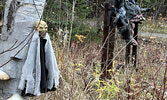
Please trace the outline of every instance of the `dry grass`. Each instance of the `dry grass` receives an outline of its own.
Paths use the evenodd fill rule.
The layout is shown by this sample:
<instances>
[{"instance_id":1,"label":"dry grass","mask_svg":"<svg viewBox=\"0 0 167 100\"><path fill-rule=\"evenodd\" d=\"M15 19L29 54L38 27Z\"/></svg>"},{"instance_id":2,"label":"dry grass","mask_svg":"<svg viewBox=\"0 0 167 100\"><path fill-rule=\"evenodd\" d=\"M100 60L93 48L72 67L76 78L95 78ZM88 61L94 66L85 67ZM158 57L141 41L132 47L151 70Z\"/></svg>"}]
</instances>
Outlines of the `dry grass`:
<instances>
[{"instance_id":1,"label":"dry grass","mask_svg":"<svg viewBox=\"0 0 167 100\"><path fill-rule=\"evenodd\" d=\"M167 18L165 17L166 18L161 17L160 16L158 20L155 21L157 22L153 22L152 19L151 21L152 17L148 17L150 18L147 18L147 20L143 22L143 27L144 25L143 30L146 32L155 33L159 33L166 34L167 32L167 23L166 25Z\"/></svg>"},{"instance_id":2,"label":"dry grass","mask_svg":"<svg viewBox=\"0 0 167 100\"><path fill-rule=\"evenodd\" d=\"M165 70L166 67L165 56L167 46L166 44L166 40L163 40L139 38L138 53L138 60L137 58L138 63L137 66L140 70L136 72L135 68L132 65L133 61L128 65L124 66L125 68L121 68L118 70L115 69L126 61L124 60L125 56L125 49L116 57L114 66L114 75L112 75L116 81L117 87L119 88L119 92L116 93L114 97L109 97L111 96L104 91L108 91L105 86L101 85L101 89L103 89L104 93L99 93L97 84L99 79L98 75L100 75L100 71L96 74L95 68L100 69L100 65L101 55L96 55L100 49L100 45L96 43L75 44L71 47L69 52L67 52L67 49L62 47L61 46L58 41L53 41L58 62L59 68L61 72L60 79L60 83L56 91L44 94L38 97L29 98L29 100L108 100L107 97L113 100L141 100L156 100L162 97L164 88L164 83L166 86L166 80L164 80ZM117 39L115 50L115 55L125 44L123 40ZM91 68L92 61L95 57L97 58L92 67ZM109 80L105 80L107 84L112 84Z\"/></svg>"}]
</instances>

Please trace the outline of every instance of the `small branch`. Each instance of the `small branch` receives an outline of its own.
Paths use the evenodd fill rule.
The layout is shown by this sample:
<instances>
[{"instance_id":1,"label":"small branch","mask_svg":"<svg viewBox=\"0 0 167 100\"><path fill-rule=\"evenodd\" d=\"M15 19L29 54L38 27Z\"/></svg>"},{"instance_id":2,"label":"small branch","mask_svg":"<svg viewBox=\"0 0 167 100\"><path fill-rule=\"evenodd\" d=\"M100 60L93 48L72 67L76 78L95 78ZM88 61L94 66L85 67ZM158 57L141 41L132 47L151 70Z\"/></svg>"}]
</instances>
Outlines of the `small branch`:
<instances>
[{"instance_id":1,"label":"small branch","mask_svg":"<svg viewBox=\"0 0 167 100\"><path fill-rule=\"evenodd\" d=\"M20 46L20 45L24 43L26 39L31 35L29 34L32 34L35 29L36 31L36 28L34 28L26 37L25 39L21 41L18 45L14 47L14 45L9 49L0 53L1 54L14 50ZM15 44L16 44L16 43L15 42Z\"/></svg>"},{"instance_id":2,"label":"small branch","mask_svg":"<svg viewBox=\"0 0 167 100\"><path fill-rule=\"evenodd\" d=\"M20 53L23 48L28 44L29 44L29 43L31 40L35 32L34 32L28 41L25 43L21 49L19 49L13 57L14 57L19 53ZM10 58L9 60L0 66L0 68L4 66L9 63L9 62L13 60L13 58Z\"/></svg>"},{"instance_id":3,"label":"small branch","mask_svg":"<svg viewBox=\"0 0 167 100\"><path fill-rule=\"evenodd\" d=\"M0 52L0 54L2 54L6 52L11 51L14 46L15 46L18 41L16 40L14 44L8 49L4 51Z\"/></svg>"},{"instance_id":4,"label":"small branch","mask_svg":"<svg viewBox=\"0 0 167 100\"><path fill-rule=\"evenodd\" d=\"M154 88L153 89L156 94L157 94L156 98L157 96L157 100L159 100L159 96L160 94L158 92L157 86L155 82L155 78L153 74L153 72L151 72L152 74L152 79ZM151 65L151 62L149 60L149 65Z\"/></svg>"},{"instance_id":5,"label":"small branch","mask_svg":"<svg viewBox=\"0 0 167 100\"><path fill-rule=\"evenodd\" d=\"M164 75L163 84L164 85L163 90L162 97L161 95L161 100L163 100L164 95L166 88L166 83L167 79L166 81L167 69L167 56L166 59L166 66Z\"/></svg>"},{"instance_id":6,"label":"small branch","mask_svg":"<svg viewBox=\"0 0 167 100\"><path fill-rule=\"evenodd\" d=\"M156 72L155 72L154 76L156 76L159 71L163 66L160 66Z\"/></svg>"},{"instance_id":7,"label":"small branch","mask_svg":"<svg viewBox=\"0 0 167 100\"><path fill-rule=\"evenodd\" d=\"M72 21L70 29L70 33L68 45L68 49L67 52L69 52L70 45L71 41L71 37L73 24L74 18L74 14L75 10L74 12L75 8L76 0L73 1L72 12Z\"/></svg>"},{"instance_id":8,"label":"small branch","mask_svg":"<svg viewBox=\"0 0 167 100\"><path fill-rule=\"evenodd\" d=\"M71 93L71 97L72 99L72 94L74 86L75 73L75 65L73 68L73 72L72 81ZM68 99L70 100L70 98Z\"/></svg>"},{"instance_id":9,"label":"small branch","mask_svg":"<svg viewBox=\"0 0 167 100\"><path fill-rule=\"evenodd\" d=\"M35 8L39 18L41 18L36 5L34 0L33 1L33 2L35 6Z\"/></svg>"},{"instance_id":10,"label":"small branch","mask_svg":"<svg viewBox=\"0 0 167 100\"><path fill-rule=\"evenodd\" d=\"M0 68L4 66L9 63L9 62L13 60L11 57L10 60L9 60L2 65L1 64Z\"/></svg>"}]
</instances>

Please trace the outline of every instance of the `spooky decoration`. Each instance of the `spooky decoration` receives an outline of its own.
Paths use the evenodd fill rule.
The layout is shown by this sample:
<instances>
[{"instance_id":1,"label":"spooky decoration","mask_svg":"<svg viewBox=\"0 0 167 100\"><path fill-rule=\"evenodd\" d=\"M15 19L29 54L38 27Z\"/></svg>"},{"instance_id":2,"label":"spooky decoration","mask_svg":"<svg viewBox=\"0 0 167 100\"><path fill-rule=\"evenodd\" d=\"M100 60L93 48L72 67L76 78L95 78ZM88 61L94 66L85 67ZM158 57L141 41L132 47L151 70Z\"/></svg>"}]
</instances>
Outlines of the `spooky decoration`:
<instances>
[{"instance_id":1,"label":"spooky decoration","mask_svg":"<svg viewBox=\"0 0 167 100\"><path fill-rule=\"evenodd\" d=\"M38 30L35 32L33 28L34 28L36 22L40 20L42 17L43 12L46 4L46 0L5 0L5 8L3 22L2 31L0 35L0 70L3 74L0 74L0 77L3 77L3 81L1 78L0 81L0 100L8 100L6 99L17 97L15 94L21 95L21 91L18 87L21 77L22 73L23 65L25 65L25 61L27 60L27 55L30 45L32 38L31 38L34 33L39 34ZM4 73L8 76L9 76L10 79L4 79ZM35 77L35 73L33 73L34 78ZM19 100L18 98L14 100ZM32 68L30 67L28 66L28 68ZM35 52L35 47L34 50Z\"/></svg>"},{"instance_id":2,"label":"spooky decoration","mask_svg":"<svg viewBox=\"0 0 167 100\"><path fill-rule=\"evenodd\" d=\"M59 82L59 71L57 65L57 63L54 52L52 47L50 38L47 32L47 24L43 21L38 21L36 24L36 28L37 30L33 36L29 48L26 61L22 69L22 73L20 82L19 87L22 91L22 95L24 96L31 95L39 95L48 91L53 91L56 89Z\"/></svg>"},{"instance_id":3,"label":"spooky decoration","mask_svg":"<svg viewBox=\"0 0 167 100\"><path fill-rule=\"evenodd\" d=\"M38 21L35 26L39 32L39 36L43 38L45 37L48 30L46 29L48 28L47 24L43 21Z\"/></svg>"},{"instance_id":4,"label":"spooky decoration","mask_svg":"<svg viewBox=\"0 0 167 100\"><path fill-rule=\"evenodd\" d=\"M124 39L125 39L127 43L129 42L133 45L137 45L137 41L135 40L133 34L134 36L134 30L135 24L133 23L138 22L140 22L144 20L145 20L145 19L142 14L141 12L143 11L147 11L149 9L141 9L137 4L135 0L117 0L117 1L115 0L115 3L110 3L109 15L108 20L108 26L110 26L110 21L111 17L115 17L115 20L113 22L115 27L116 25L119 31L119 34L121 34L123 38Z\"/></svg>"},{"instance_id":5,"label":"spooky decoration","mask_svg":"<svg viewBox=\"0 0 167 100\"><path fill-rule=\"evenodd\" d=\"M115 37L115 28L119 29L118 30L118 33L121 34L122 38L126 41L126 49L125 60L125 64L129 64L131 60L135 68L136 67L137 59L137 47L138 43L137 42L138 24L145 20L145 19L142 14L143 11L147 11L150 9L148 8L140 8L138 5L137 0L110 0L110 2L105 5L104 25L103 34L103 42L104 46L102 50L102 56L101 69L103 74L101 76L102 79L108 78L109 80L111 77L110 72L107 71L113 68L114 53ZM129 59L132 58L132 60Z\"/></svg>"}]
</instances>

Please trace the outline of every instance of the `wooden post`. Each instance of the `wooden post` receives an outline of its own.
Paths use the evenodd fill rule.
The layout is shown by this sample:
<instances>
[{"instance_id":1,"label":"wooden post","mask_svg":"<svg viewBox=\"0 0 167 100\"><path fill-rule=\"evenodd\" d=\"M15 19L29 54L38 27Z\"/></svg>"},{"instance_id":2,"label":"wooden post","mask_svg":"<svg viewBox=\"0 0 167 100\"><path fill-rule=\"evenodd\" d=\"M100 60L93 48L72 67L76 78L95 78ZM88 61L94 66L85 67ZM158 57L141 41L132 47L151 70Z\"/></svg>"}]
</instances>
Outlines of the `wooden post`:
<instances>
[{"instance_id":1,"label":"wooden post","mask_svg":"<svg viewBox=\"0 0 167 100\"><path fill-rule=\"evenodd\" d=\"M105 79L106 73L105 68L106 70L106 66L107 54L107 44L105 43L103 48L102 51L102 56L101 69L103 74L101 76L102 79ZM108 13L108 6L110 5L106 4L105 6L105 10L104 21L103 34L103 43L104 43L107 37L108 33L107 19Z\"/></svg>"},{"instance_id":2,"label":"wooden post","mask_svg":"<svg viewBox=\"0 0 167 100\"><path fill-rule=\"evenodd\" d=\"M136 67L137 61L137 46L135 45L133 45L132 50L133 50L132 53L132 60L134 64L134 67ZM135 23L134 34L134 38L137 42L138 36L138 23Z\"/></svg>"},{"instance_id":3,"label":"wooden post","mask_svg":"<svg viewBox=\"0 0 167 100\"><path fill-rule=\"evenodd\" d=\"M114 45L115 41L114 43L115 37L114 39L115 34L114 31L115 33L115 28L113 26L113 18L109 20L112 21L109 23L111 23L109 27L107 23L108 19L108 13L109 7L110 9L108 2L105 6L105 11L104 22L103 37L103 42L104 46L102 50L102 58L101 69L103 74L102 74L101 78L103 79L107 78L108 79L112 78L111 77L108 71L110 69L112 69L112 62L114 49Z\"/></svg>"},{"instance_id":4,"label":"wooden post","mask_svg":"<svg viewBox=\"0 0 167 100\"><path fill-rule=\"evenodd\" d=\"M125 62L127 66L128 63L129 65L130 59L130 55L131 47L129 43L126 47Z\"/></svg>"}]
</instances>

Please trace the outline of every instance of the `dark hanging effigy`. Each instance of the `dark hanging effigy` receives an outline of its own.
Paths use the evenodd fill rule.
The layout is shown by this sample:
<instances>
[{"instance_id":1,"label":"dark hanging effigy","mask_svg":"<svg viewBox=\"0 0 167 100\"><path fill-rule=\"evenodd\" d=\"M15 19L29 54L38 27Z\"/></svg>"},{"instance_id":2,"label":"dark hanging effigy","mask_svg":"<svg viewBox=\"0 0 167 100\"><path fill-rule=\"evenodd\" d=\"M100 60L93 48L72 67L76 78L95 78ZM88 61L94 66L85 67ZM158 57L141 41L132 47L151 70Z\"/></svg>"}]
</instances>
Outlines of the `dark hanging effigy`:
<instances>
[{"instance_id":1,"label":"dark hanging effigy","mask_svg":"<svg viewBox=\"0 0 167 100\"><path fill-rule=\"evenodd\" d=\"M147 11L149 9L144 9L140 8L137 2L138 1L132 0L115 0L115 4L111 3L108 5L110 5L109 12L109 19L111 19L111 17L115 17L114 21L113 22L114 26L116 26L118 28L119 32L119 34L121 34L123 38L124 39L125 39L127 43L129 42L133 45L137 45L137 41L134 38L134 33L135 23L140 23L140 22L145 20L145 18L144 18L142 13L143 11ZM110 26L110 21L108 21L108 26Z\"/></svg>"},{"instance_id":2,"label":"dark hanging effigy","mask_svg":"<svg viewBox=\"0 0 167 100\"><path fill-rule=\"evenodd\" d=\"M112 69L112 63L114 55L113 53L114 51L114 44L115 38L114 40L115 32L115 28L119 29L118 30L118 33L121 34L122 38L123 39L125 40L127 45L126 48L126 64L130 63L129 62L130 56L130 50L132 50L132 55L134 62L134 66L136 66L137 52L137 44L138 46L137 40L138 24L145 20L145 19L143 16L143 12L150 10L147 8L140 8L138 4L137 0L111 0L110 2L105 5L104 25L103 34L103 41L104 45L103 49L102 60L101 68L103 73L102 78L110 78L110 76L107 70Z\"/></svg>"}]
</instances>

